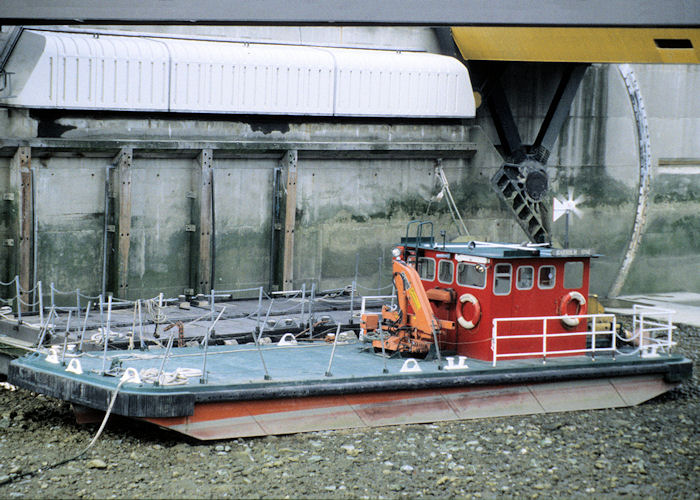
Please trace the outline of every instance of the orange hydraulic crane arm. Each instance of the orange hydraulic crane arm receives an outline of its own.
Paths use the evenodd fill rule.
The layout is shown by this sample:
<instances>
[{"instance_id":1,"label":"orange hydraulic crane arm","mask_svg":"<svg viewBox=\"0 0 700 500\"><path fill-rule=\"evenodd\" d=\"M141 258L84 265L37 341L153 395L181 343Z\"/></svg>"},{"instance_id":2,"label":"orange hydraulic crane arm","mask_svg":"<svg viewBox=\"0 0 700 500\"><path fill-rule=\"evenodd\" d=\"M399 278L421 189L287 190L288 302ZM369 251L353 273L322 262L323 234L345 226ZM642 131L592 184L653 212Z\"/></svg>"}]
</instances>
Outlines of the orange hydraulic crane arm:
<instances>
[{"instance_id":1,"label":"orange hydraulic crane arm","mask_svg":"<svg viewBox=\"0 0 700 500\"><path fill-rule=\"evenodd\" d=\"M402 323L409 324L409 317L406 306L409 304L414 312L410 320L410 326L414 328L432 341L434 332L439 332L439 324L434 315L427 295L417 271L412 267L401 261L394 260L392 265L394 282L398 296L398 307L403 313Z\"/></svg>"}]
</instances>

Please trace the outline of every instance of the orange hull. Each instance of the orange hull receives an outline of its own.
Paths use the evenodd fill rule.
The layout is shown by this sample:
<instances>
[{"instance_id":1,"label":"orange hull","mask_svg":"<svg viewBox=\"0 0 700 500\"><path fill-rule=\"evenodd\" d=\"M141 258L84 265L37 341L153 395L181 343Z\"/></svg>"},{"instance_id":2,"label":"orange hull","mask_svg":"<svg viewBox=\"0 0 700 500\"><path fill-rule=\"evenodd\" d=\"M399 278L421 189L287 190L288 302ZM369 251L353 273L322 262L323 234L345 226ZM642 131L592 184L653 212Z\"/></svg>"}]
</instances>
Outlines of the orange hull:
<instances>
[{"instance_id":1,"label":"orange hull","mask_svg":"<svg viewBox=\"0 0 700 500\"><path fill-rule=\"evenodd\" d=\"M639 404L671 389L676 385L664 381L662 374L629 377L597 379L509 386L502 385L476 388L459 388L371 393L282 399L200 403L195 406L194 414L186 417L160 418L142 418L147 421L201 440L210 440L335 429L369 427L551 412L629 406Z\"/></svg>"}]
</instances>

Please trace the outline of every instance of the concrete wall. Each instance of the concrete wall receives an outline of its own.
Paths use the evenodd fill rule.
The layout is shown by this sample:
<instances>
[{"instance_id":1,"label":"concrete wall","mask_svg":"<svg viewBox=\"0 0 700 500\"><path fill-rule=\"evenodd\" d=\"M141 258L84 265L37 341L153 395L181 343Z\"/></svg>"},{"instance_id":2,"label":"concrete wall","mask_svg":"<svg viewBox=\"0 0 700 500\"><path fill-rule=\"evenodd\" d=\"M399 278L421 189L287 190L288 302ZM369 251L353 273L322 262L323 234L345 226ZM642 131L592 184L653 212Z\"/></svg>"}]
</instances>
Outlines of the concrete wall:
<instances>
[{"instance_id":1,"label":"concrete wall","mask_svg":"<svg viewBox=\"0 0 700 500\"><path fill-rule=\"evenodd\" d=\"M586 198L579 206L582 212L581 218L573 218L570 230L571 245L591 248L604 255L593 263L591 288L604 295L610 288L620 266L631 235L637 204L639 184L639 158L634 117L625 86L616 65L595 65L589 68L548 163L553 195L566 199L571 188L575 197L581 195ZM652 154L652 178L646 224L640 247L622 291L628 293L700 290L700 203L700 106L696 90L700 85L700 66L633 65L646 106ZM534 141L540 124L547 110L547 98L555 91L557 71L544 63L513 67L503 76L507 93L525 144ZM480 110L477 121L495 144L499 142L485 110ZM562 218L552 224L553 236L560 241L564 240L565 222Z\"/></svg>"},{"instance_id":2,"label":"concrete wall","mask_svg":"<svg viewBox=\"0 0 700 500\"><path fill-rule=\"evenodd\" d=\"M192 141L205 137L210 141L230 139L270 143L282 147L278 153L235 153L214 149L213 171L214 213L214 288L220 290L268 286L270 279L270 243L274 169L279 167L284 145L325 144L416 144L416 159L412 148L376 155L372 151L348 153L327 151L322 154L301 152L298 165L293 281L295 287L316 285L324 289L348 285L354 277L356 258L359 254L359 283L368 289L390 283L390 250L404 233L407 221L428 216L436 222L436 234L444 226L449 240L458 235L444 202L429 201L440 189L435 176L435 158L427 157L418 146L427 142L460 145L476 143L466 150L446 151L447 157L442 164L469 227L481 238L522 240L520 230L489 193L488 178L499 163L498 155L478 127L466 127L459 122L392 124L351 120L346 123L287 121L280 119L245 122L193 118L183 119L121 115L94 117L86 115L33 112L22 119L36 122L37 130L53 129L74 148L98 139L141 138L132 163L131 243L129 252L128 297L154 296L161 291L170 297L192 287L193 233L185 231L186 225L196 223L193 214L194 175L199 167L193 150L166 152L154 150L161 139ZM62 291L78 288L92 296L99 292L102 275L106 170L113 162L112 154L70 149L60 152L36 148L32 159L37 197L38 239L37 279ZM114 233L108 233L108 259L112 261L116 246ZM0 179L7 179L9 161L3 157L0 164ZM112 264L108 266L108 289L115 289ZM281 260L283 241L273 250ZM272 281L280 284L279 269ZM0 190L5 190L7 181L1 180ZM110 197L113 212L116 198ZM111 189L118 189L118 178ZM479 165L494 165L490 170ZM9 280L7 271L1 279Z\"/></svg>"},{"instance_id":3,"label":"concrete wall","mask_svg":"<svg viewBox=\"0 0 700 500\"><path fill-rule=\"evenodd\" d=\"M135 152L132 177L132 223L129 259L129 296L177 295L193 285L194 236L184 226L195 222L193 210L197 168L196 150L161 151L153 146L157 140L202 141L268 141L273 149L258 153L214 151L214 289L228 289L267 285L270 281L270 257L274 254L279 261L272 280L279 283L280 248L270 250L273 174L286 147L322 142L340 145L353 141L388 144L438 142L447 145L474 142L476 151L442 163L470 232L474 239L524 241L525 236L490 188L489 179L500 165L496 135L484 109L470 122L297 119L257 117L231 117L61 113L0 109L0 136L5 144L13 138L55 137L69 141L124 140L154 141ZM314 282L321 288L347 285L354 276L356 255L360 255L359 282L367 289L388 285L390 248L404 232L407 220L428 216L452 238L458 234L443 202L430 202L437 190L433 159L423 154L378 154L369 150L362 154L299 155L294 253L294 287ZM605 295L617 271L631 233L636 206L639 175L633 116L625 88L615 66L593 66L588 72L549 163L554 195L566 197L568 189L584 197L581 218L571 221L571 246L591 247L605 255L593 264L592 290ZM700 86L700 68L692 66L636 66L649 117L654 170L646 232L623 292L700 291L700 174L700 107L693 91ZM78 288L92 295L99 291L102 274L105 172L116 151L61 152L38 149L32 159L37 193L38 241L38 279L64 290ZM275 41L437 50L431 30L415 28L219 28L206 34ZM533 141L557 82L557 73L547 65L519 65L505 74L505 86L525 142ZM0 280L10 280L13 247L0 246ZM0 205L0 239L11 238L11 202ZM0 193L9 191L9 146L0 159ZM564 224L562 219L553 224L554 237L563 241ZM115 244L110 234L109 253Z\"/></svg>"}]
</instances>

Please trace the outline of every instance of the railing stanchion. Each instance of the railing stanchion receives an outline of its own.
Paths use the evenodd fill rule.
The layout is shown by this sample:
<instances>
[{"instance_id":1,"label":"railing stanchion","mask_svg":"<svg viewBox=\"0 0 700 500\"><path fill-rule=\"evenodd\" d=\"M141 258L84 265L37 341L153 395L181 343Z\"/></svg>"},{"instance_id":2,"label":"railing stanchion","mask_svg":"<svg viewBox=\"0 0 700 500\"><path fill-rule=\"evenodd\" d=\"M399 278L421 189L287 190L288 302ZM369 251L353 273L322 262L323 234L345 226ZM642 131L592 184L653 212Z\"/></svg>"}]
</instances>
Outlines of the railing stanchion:
<instances>
[{"instance_id":1,"label":"railing stanchion","mask_svg":"<svg viewBox=\"0 0 700 500\"><path fill-rule=\"evenodd\" d=\"M332 375L331 368L334 357L334 355L339 335L340 333L341 325L340 322L337 326L336 334L335 335L331 354L329 362L328 368L325 374L326 377L331 377Z\"/></svg>"},{"instance_id":2,"label":"railing stanchion","mask_svg":"<svg viewBox=\"0 0 700 500\"><path fill-rule=\"evenodd\" d=\"M78 287L76 290L76 300L77 316L76 320L79 321L80 319L81 314L80 295L80 290Z\"/></svg>"},{"instance_id":3,"label":"railing stanchion","mask_svg":"<svg viewBox=\"0 0 700 500\"><path fill-rule=\"evenodd\" d=\"M86 330L89 313L89 312L91 305L91 301L88 301L88 303L86 309L86 313L84 317L83 326L81 333L78 349L79 352L82 352L83 345L85 332Z\"/></svg>"},{"instance_id":4,"label":"railing stanchion","mask_svg":"<svg viewBox=\"0 0 700 500\"><path fill-rule=\"evenodd\" d=\"M38 293L39 307L40 323L44 324L43 323L43 299L42 282L38 280L37 285Z\"/></svg>"},{"instance_id":5,"label":"railing stanchion","mask_svg":"<svg viewBox=\"0 0 700 500\"><path fill-rule=\"evenodd\" d=\"M175 334L174 329L168 339L168 340L163 358L157 374L156 379L154 383L155 386L159 386L162 373L167 359L171 351L174 340Z\"/></svg>"},{"instance_id":6,"label":"railing stanchion","mask_svg":"<svg viewBox=\"0 0 700 500\"><path fill-rule=\"evenodd\" d=\"M72 310L68 310L68 315L66 327L64 335L64 340L61 358L61 365L65 366L65 355L67 348L68 339L71 319L72 314Z\"/></svg>"},{"instance_id":7,"label":"railing stanchion","mask_svg":"<svg viewBox=\"0 0 700 500\"><path fill-rule=\"evenodd\" d=\"M639 340L639 344L640 348L639 353L640 357L642 357L644 350L645 345L644 344L644 339L645 321L644 314L640 312L639 331L640 338Z\"/></svg>"},{"instance_id":8,"label":"railing stanchion","mask_svg":"<svg viewBox=\"0 0 700 500\"><path fill-rule=\"evenodd\" d=\"M313 339L314 321L314 312L315 290L315 283L312 282L310 297L309 310L309 339Z\"/></svg>"},{"instance_id":9,"label":"railing stanchion","mask_svg":"<svg viewBox=\"0 0 700 500\"><path fill-rule=\"evenodd\" d=\"M305 309L306 291L306 287L305 283L302 283L302 287L301 308L300 316L299 325L303 330L304 327L304 313Z\"/></svg>"},{"instance_id":10,"label":"railing stanchion","mask_svg":"<svg viewBox=\"0 0 700 500\"><path fill-rule=\"evenodd\" d=\"M547 363L546 362L547 348L547 318L543 319L543 364Z\"/></svg>"},{"instance_id":11,"label":"railing stanchion","mask_svg":"<svg viewBox=\"0 0 700 500\"><path fill-rule=\"evenodd\" d=\"M269 317L274 301L274 299L271 299L265 319L264 323L260 326L257 338L254 331L253 338L261 360L265 374L264 377L265 380L270 380L271 378L268 371L260 346L260 340L265 327L267 324Z\"/></svg>"},{"instance_id":12,"label":"railing stanchion","mask_svg":"<svg viewBox=\"0 0 700 500\"><path fill-rule=\"evenodd\" d=\"M210 289L210 328L211 328L215 320L215 293L214 289Z\"/></svg>"},{"instance_id":13,"label":"railing stanchion","mask_svg":"<svg viewBox=\"0 0 700 500\"><path fill-rule=\"evenodd\" d=\"M351 285L351 289L350 308L350 317L349 322L352 326L353 323L354 315L354 305L355 295L356 281L353 281Z\"/></svg>"},{"instance_id":14,"label":"railing stanchion","mask_svg":"<svg viewBox=\"0 0 700 500\"><path fill-rule=\"evenodd\" d=\"M17 316L18 326L22 324L21 305L21 291L19 279L19 275L16 275L15 278L16 300L16 304Z\"/></svg>"},{"instance_id":15,"label":"railing stanchion","mask_svg":"<svg viewBox=\"0 0 700 500\"><path fill-rule=\"evenodd\" d=\"M108 344L110 329L111 318L112 302L112 297L111 293L108 297L108 304L107 317L106 328L103 329L102 333L104 337L104 347L103 356L102 371L102 375L104 375L106 371L106 361Z\"/></svg>"},{"instance_id":16,"label":"railing stanchion","mask_svg":"<svg viewBox=\"0 0 700 500\"><path fill-rule=\"evenodd\" d=\"M591 347L592 361L595 361L596 338L596 319L594 315L593 320L592 338Z\"/></svg>"},{"instance_id":17,"label":"railing stanchion","mask_svg":"<svg viewBox=\"0 0 700 500\"><path fill-rule=\"evenodd\" d=\"M43 343L45 336L47 329L48 331L49 324L52 318L52 317L55 313L55 309L50 309L45 325L44 323L37 343L37 354Z\"/></svg>"},{"instance_id":18,"label":"railing stanchion","mask_svg":"<svg viewBox=\"0 0 700 500\"><path fill-rule=\"evenodd\" d=\"M200 383L203 384L207 383L207 374L206 370L208 350L209 337L211 332L216 324L223 314L227 306L224 306L220 312L218 316L207 330L205 334L204 341L204 351L202 371L202 375L200 379Z\"/></svg>"},{"instance_id":19,"label":"railing stanchion","mask_svg":"<svg viewBox=\"0 0 700 500\"><path fill-rule=\"evenodd\" d=\"M615 360L617 349L616 343L617 339L617 337L616 316L614 314L612 317L612 355L613 362Z\"/></svg>"},{"instance_id":20,"label":"railing stanchion","mask_svg":"<svg viewBox=\"0 0 700 500\"><path fill-rule=\"evenodd\" d=\"M384 373L388 373L387 362L387 360L385 348L385 332L382 328L380 333L382 341L382 356L384 361L383 372Z\"/></svg>"},{"instance_id":21,"label":"railing stanchion","mask_svg":"<svg viewBox=\"0 0 700 500\"><path fill-rule=\"evenodd\" d=\"M145 350L145 346L143 338L143 332L142 309L142 304L140 299L137 302L138 309L139 329L140 350Z\"/></svg>"},{"instance_id":22,"label":"railing stanchion","mask_svg":"<svg viewBox=\"0 0 700 500\"><path fill-rule=\"evenodd\" d=\"M497 345L498 323L498 319L494 319L492 326L492 337L491 341L492 351L492 366L496 367L497 359Z\"/></svg>"}]
</instances>

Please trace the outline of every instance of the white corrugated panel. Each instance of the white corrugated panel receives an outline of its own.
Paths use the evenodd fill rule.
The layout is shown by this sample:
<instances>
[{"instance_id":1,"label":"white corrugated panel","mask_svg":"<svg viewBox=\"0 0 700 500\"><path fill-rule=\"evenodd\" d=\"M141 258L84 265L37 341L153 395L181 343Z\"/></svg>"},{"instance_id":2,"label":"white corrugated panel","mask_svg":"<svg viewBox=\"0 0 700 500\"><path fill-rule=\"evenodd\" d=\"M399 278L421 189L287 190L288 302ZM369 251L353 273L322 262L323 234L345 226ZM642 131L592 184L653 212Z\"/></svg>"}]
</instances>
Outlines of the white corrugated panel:
<instances>
[{"instance_id":1,"label":"white corrugated panel","mask_svg":"<svg viewBox=\"0 0 700 500\"><path fill-rule=\"evenodd\" d=\"M310 47L270 45L251 45L230 43L181 40L168 40L172 58L171 67L171 110L193 112L199 111L244 113L333 115L334 62L332 56L325 51Z\"/></svg>"},{"instance_id":2,"label":"white corrugated panel","mask_svg":"<svg viewBox=\"0 0 700 500\"><path fill-rule=\"evenodd\" d=\"M320 115L329 116L455 117L473 117L475 110L471 86L466 68L455 59L434 54L243 43L26 30L12 54L6 68L12 75L11 96L0 96L0 104L25 107L147 111L166 111L199 113Z\"/></svg>"},{"instance_id":3,"label":"white corrugated panel","mask_svg":"<svg viewBox=\"0 0 700 500\"><path fill-rule=\"evenodd\" d=\"M365 116L370 115L424 117L474 117L475 108L471 84L465 67L456 59L429 53L406 53L378 51L368 55L368 51L360 51L348 49L332 49L338 66L335 114L349 116Z\"/></svg>"},{"instance_id":4,"label":"white corrugated panel","mask_svg":"<svg viewBox=\"0 0 700 500\"><path fill-rule=\"evenodd\" d=\"M92 36L50 32L24 32L22 36L9 61L7 71L16 73L12 77L12 93L15 97L6 100L6 104L19 106L77 109L151 110L168 111L168 90L167 86L169 58L167 47L161 42L121 36Z\"/></svg>"}]
</instances>

